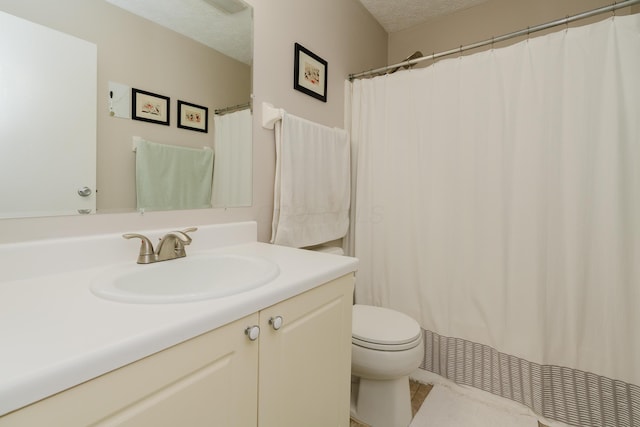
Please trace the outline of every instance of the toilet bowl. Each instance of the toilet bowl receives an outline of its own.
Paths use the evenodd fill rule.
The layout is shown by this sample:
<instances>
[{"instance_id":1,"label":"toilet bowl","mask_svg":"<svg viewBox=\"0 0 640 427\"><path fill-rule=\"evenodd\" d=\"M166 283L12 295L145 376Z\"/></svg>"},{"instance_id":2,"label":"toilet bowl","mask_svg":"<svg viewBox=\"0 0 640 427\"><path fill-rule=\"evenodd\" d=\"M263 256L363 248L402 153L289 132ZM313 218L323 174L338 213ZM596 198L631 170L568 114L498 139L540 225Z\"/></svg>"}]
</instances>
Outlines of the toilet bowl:
<instances>
[{"instance_id":1,"label":"toilet bowl","mask_svg":"<svg viewBox=\"0 0 640 427\"><path fill-rule=\"evenodd\" d=\"M421 328L415 320L405 314L386 308L362 305L353 305L352 355L352 374L355 380L352 384L351 415L354 419L374 427L383 427L387 426L402 427L408 426L412 417L409 383L409 374L418 368L424 357L424 349Z\"/></svg>"},{"instance_id":2,"label":"toilet bowl","mask_svg":"<svg viewBox=\"0 0 640 427\"><path fill-rule=\"evenodd\" d=\"M352 333L352 370L351 415L353 419L373 427L407 427L411 421L412 415L409 382L409 374L419 367L424 355L422 331L418 323L410 317L397 311L386 308L355 304L353 308ZM344 254L341 248L322 246L312 250L339 255Z\"/></svg>"}]
</instances>

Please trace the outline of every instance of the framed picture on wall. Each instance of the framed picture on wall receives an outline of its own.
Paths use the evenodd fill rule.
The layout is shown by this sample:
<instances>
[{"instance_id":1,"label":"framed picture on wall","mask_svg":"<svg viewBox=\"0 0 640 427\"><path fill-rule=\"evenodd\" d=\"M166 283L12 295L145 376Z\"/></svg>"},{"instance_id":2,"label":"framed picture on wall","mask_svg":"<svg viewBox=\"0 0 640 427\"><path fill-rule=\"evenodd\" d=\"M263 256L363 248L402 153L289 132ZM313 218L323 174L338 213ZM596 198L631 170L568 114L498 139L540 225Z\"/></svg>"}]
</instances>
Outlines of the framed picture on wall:
<instances>
[{"instance_id":1,"label":"framed picture on wall","mask_svg":"<svg viewBox=\"0 0 640 427\"><path fill-rule=\"evenodd\" d=\"M138 89L132 87L132 119L170 126L170 98L165 96L156 94Z\"/></svg>"},{"instance_id":2,"label":"framed picture on wall","mask_svg":"<svg viewBox=\"0 0 640 427\"><path fill-rule=\"evenodd\" d=\"M183 101L178 100L178 122L177 127L202 132L208 132L208 108Z\"/></svg>"},{"instance_id":3,"label":"framed picture on wall","mask_svg":"<svg viewBox=\"0 0 640 427\"><path fill-rule=\"evenodd\" d=\"M325 102L327 101L327 62L315 54L299 44L295 42L294 61L294 89L298 90L306 94Z\"/></svg>"}]
</instances>

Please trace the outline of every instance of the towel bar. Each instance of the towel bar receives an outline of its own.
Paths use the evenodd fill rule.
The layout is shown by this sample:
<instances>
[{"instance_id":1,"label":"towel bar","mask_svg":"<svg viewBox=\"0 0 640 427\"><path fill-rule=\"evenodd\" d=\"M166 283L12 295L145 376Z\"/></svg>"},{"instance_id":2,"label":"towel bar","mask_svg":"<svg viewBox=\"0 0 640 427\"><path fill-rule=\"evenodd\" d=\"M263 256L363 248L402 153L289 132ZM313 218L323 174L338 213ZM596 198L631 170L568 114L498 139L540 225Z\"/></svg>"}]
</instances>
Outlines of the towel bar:
<instances>
[{"instance_id":1,"label":"towel bar","mask_svg":"<svg viewBox=\"0 0 640 427\"><path fill-rule=\"evenodd\" d=\"M274 129L275 124L277 121L282 119L284 113L284 109L276 108L271 104L263 101L262 106L262 124L263 128L268 129Z\"/></svg>"},{"instance_id":2,"label":"towel bar","mask_svg":"<svg viewBox=\"0 0 640 427\"><path fill-rule=\"evenodd\" d=\"M137 151L137 146L139 142L144 141L144 139L140 137L136 136L133 136L132 141L132 151L135 152ZM205 150L211 150L211 147L205 146L203 146L202 149ZM185 148L194 148L192 147L182 147Z\"/></svg>"}]
</instances>

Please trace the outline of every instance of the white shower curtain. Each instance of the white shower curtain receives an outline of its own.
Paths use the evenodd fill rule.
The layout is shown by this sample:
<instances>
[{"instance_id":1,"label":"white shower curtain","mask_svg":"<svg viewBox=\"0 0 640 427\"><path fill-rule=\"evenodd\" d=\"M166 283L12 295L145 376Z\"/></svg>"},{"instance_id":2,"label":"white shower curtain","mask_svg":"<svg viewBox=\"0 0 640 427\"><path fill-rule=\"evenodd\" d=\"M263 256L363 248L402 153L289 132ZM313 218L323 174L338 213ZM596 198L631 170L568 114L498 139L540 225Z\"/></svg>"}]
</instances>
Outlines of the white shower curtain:
<instances>
[{"instance_id":1,"label":"white shower curtain","mask_svg":"<svg viewBox=\"0 0 640 427\"><path fill-rule=\"evenodd\" d=\"M213 186L212 203L214 207L227 207L250 206L252 202L252 114L250 109L246 109L227 114L214 116L214 131L215 155L213 177Z\"/></svg>"},{"instance_id":2,"label":"white shower curtain","mask_svg":"<svg viewBox=\"0 0 640 427\"><path fill-rule=\"evenodd\" d=\"M495 350L519 366L508 371L537 367L559 367L614 380L612 388L622 383L638 413L640 386L640 15L610 18L596 24L561 31L503 48L439 62L432 66L356 82L350 84L351 132L357 157L354 255L362 261L357 275L356 302L391 307L411 315L438 338L456 337L461 348L470 344L463 377L476 387L489 373L476 371L475 353ZM553 412L554 417L582 425L640 425L640 417L613 399L615 418L625 411L629 424L616 420L592 424ZM529 394L550 392L543 387L524 391L518 400L542 412Z\"/></svg>"}]
</instances>

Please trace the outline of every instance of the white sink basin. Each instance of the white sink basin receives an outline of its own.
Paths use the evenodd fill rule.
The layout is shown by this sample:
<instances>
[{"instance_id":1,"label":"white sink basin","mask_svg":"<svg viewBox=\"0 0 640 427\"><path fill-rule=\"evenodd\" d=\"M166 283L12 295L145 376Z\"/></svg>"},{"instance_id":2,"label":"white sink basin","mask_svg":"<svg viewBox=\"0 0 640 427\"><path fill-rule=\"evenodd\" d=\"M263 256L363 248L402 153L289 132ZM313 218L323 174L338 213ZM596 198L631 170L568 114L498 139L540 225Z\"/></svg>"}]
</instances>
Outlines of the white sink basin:
<instances>
[{"instance_id":1,"label":"white sink basin","mask_svg":"<svg viewBox=\"0 0 640 427\"><path fill-rule=\"evenodd\" d=\"M130 303L176 303L203 300L231 295L254 289L266 284L279 275L279 268L275 263L258 257L221 254L215 255L195 255L173 260L144 265L134 264L113 267L96 278L91 285L91 291L97 296L111 300Z\"/></svg>"}]
</instances>

